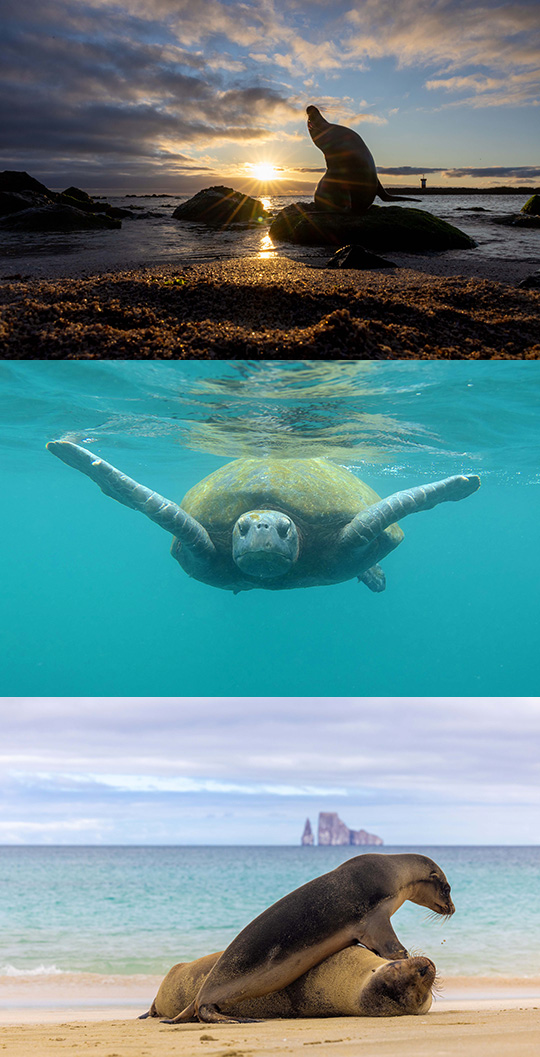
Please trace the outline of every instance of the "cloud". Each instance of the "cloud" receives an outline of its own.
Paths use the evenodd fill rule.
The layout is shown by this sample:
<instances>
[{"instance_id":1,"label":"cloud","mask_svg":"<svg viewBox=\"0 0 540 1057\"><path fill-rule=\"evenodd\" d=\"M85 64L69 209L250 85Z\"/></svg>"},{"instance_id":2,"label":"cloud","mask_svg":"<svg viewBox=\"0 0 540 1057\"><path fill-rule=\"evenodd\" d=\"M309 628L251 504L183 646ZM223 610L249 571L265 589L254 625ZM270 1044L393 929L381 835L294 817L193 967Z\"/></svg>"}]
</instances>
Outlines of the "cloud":
<instances>
[{"instance_id":1,"label":"cloud","mask_svg":"<svg viewBox=\"0 0 540 1057\"><path fill-rule=\"evenodd\" d=\"M222 144L261 142L298 117L298 108L280 88L262 83L254 63L244 78L245 60L218 49L191 50L179 44L170 26L148 22L145 16L153 12L148 6L135 4L123 9L104 3L86 3L78 7L65 0L40 6L30 0L22 13L12 4L8 9L2 44L2 157L7 167L43 170L44 161L56 158L56 166L93 165L98 161L103 170L139 172L145 164L159 172L165 158L174 171L174 162L197 164L197 151ZM167 5L154 5L155 15ZM197 18L203 15L197 4ZM209 11L222 7L212 4Z\"/></svg>"},{"instance_id":2,"label":"cloud","mask_svg":"<svg viewBox=\"0 0 540 1057\"><path fill-rule=\"evenodd\" d=\"M306 813L315 818L319 810L338 810L350 825L381 833L389 843L499 840L501 819L505 819L508 841L526 842L528 829L540 802L539 763L536 748L540 731L539 699L335 698L119 698L1 699L2 743L0 751L0 837L6 842L69 843L75 841L158 843L297 842Z\"/></svg>"},{"instance_id":3,"label":"cloud","mask_svg":"<svg viewBox=\"0 0 540 1057\"><path fill-rule=\"evenodd\" d=\"M530 166L465 167L457 168L418 166L401 166L397 167L385 166L377 166L378 174L389 176L413 176L435 174L440 174L446 179L460 179L466 177L477 179L489 179L528 180L534 181L540 179L540 167Z\"/></svg>"},{"instance_id":4,"label":"cloud","mask_svg":"<svg viewBox=\"0 0 540 1057\"><path fill-rule=\"evenodd\" d=\"M536 105L540 96L537 9L529 0L516 5L487 3L473 8L463 0L404 0L398 7L390 0L339 0L331 5L309 1L247 0L243 3L217 0L129 0L29 0L22 5L5 2L0 80L3 100L0 157L7 168L26 167L40 175L58 173L53 185L61 185L63 172L102 173L105 184L121 173L125 184L180 176L184 165L196 170L199 153L211 149L230 153L235 144L243 153L251 144L282 140L302 144L307 152L304 117L307 81L326 117L347 124L384 125L388 120L378 104L337 91L335 97L327 94L328 80L354 70L354 76L379 60L391 59L399 68L430 70L421 90L437 109L459 106L470 108Z\"/></svg>"},{"instance_id":5,"label":"cloud","mask_svg":"<svg viewBox=\"0 0 540 1057\"><path fill-rule=\"evenodd\" d=\"M540 179L540 166L501 166L497 167L467 167L443 170L445 175L451 178L461 178L465 177L494 179L499 178L515 180L531 180L535 181Z\"/></svg>"},{"instance_id":6,"label":"cloud","mask_svg":"<svg viewBox=\"0 0 540 1057\"><path fill-rule=\"evenodd\" d=\"M540 52L540 40L537 5L532 1L515 4L487 2L473 6L466 0L441 0L437 4L430 0L404 0L398 7L390 0L363 0L354 4L346 17L353 29L349 43L350 52L373 58L394 55L400 66L443 65L447 71L475 65L503 71L538 67Z\"/></svg>"},{"instance_id":7,"label":"cloud","mask_svg":"<svg viewBox=\"0 0 540 1057\"><path fill-rule=\"evenodd\" d=\"M494 106L501 107L531 105L535 106L540 105L540 71L536 69L522 74L506 73L504 77L492 77L478 74L435 79L426 82L425 86L429 91L443 90L449 93L459 93L473 90L473 95L455 100L442 106L460 106L465 105L473 108Z\"/></svg>"},{"instance_id":8,"label":"cloud","mask_svg":"<svg viewBox=\"0 0 540 1057\"><path fill-rule=\"evenodd\" d=\"M383 175L398 176L411 176L438 173L443 172L443 167L437 168L433 168L421 166L414 167L410 166L391 167L385 166L377 166L377 172Z\"/></svg>"},{"instance_id":9,"label":"cloud","mask_svg":"<svg viewBox=\"0 0 540 1057\"><path fill-rule=\"evenodd\" d=\"M540 733L540 710L527 699L323 699L90 699L59 699L19 699L15 715L11 717L6 703L0 764L4 772L93 774L139 775L172 780L216 781L243 785L300 787L318 785L360 790L407 789L412 792L463 785L469 790L482 786L535 785L539 769L532 740Z\"/></svg>"}]
</instances>

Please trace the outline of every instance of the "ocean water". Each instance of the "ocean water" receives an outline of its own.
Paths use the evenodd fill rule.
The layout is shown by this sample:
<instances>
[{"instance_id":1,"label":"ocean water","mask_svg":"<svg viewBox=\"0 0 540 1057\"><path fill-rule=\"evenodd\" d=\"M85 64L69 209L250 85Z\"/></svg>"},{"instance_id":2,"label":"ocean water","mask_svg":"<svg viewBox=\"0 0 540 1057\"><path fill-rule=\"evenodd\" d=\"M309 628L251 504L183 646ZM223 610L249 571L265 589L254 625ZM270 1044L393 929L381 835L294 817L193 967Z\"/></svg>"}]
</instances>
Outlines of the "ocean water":
<instances>
[{"instance_id":1,"label":"ocean water","mask_svg":"<svg viewBox=\"0 0 540 1057\"><path fill-rule=\"evenodd\" d=\"M128 974L164 974L173 964L224 948L248 922L283 895L358 853L351 848L249 847L0 847L2 953L0 957L0 976L41 977L62 972L121 976ZM532 896L540 882L540 847L429 847L425 848L386 848L379 853L413 851L431 856L443 868L451 884L456 913L450 920L435 919L425 908L406 902L391 919L396 932L411 952L425 953L434 960L441 975L532 977L540 975L540 906Z\"/></svg>"},{"instance_id":2,"label":"ocean water","mask_svg":"<svg viewBox=\"0 0 540 1057\"><path fill-rule=\"evenodd\" d=\"M217 231L200 225L176 221L171 215L177 205L189 197L109 197L111 204L125 208L133 207L134 220L124 219L121 230L66 233L0 233L0 277L20 272L25 275L55 277L107 270L139 268L145 266L179 266L230 257L286 257L315 263L326 261L332 251L324 247L303 247L284 242L274 244L268 234L268 225L264 223L251 227ZM501 216L519 213L526 199L521 195L434 195L422 198L411 207L425 210L453 224L474 238L478 244L475 249L447 251L444 255L456 260L460 258L529 261L538 267L539 249L538 230L502 226L496 222ZM297 199L293 196L274 196L262 199L267 209L275 213Z\"/></svg>"},{"instance_id":3,"label":"ocean water","mask_svg":"<svg viewBox=\"0 0 540 1057\"><path fill-rule=\"evenodd\" d=\"M0 695L154 696L229 695L509 696L538 695L540 467L540 375L536 364L523 362L432 363L183 361L178 363L5 361L0 364L0 466L3 507L0 542L4 563L0 600L3 637ZM45 449L46 440L65 437L80 442L140 481L178 502L192 485L232 458L243 455L330 456L351 469L384 496L399 489L458 473L479 473L483 487L471 497L404 520L405 540L384 562L387 590L376 596L354 580L337 586L273 592L256 590L236 596L190 579L169 555L170 537L142 516L106 498L92 482L51 456Z\"/></svg>"}]
</instances>

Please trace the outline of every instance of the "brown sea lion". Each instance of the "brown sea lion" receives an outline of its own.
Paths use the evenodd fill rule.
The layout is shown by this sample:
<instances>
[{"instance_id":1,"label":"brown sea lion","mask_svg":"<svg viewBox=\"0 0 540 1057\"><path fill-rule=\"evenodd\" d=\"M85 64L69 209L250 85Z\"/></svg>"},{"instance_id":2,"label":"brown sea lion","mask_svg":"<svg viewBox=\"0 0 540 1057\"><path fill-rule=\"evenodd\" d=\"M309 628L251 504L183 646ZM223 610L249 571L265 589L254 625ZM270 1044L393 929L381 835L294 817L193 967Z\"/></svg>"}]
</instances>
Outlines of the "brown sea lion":
<instances>
[{"instance_id":1,"label":"brown sea lion","mask_svg":"<svg viewBox=\"0 0 540 1057\"><path fill-rule=\"evenodd\" d=\"M314 199L317 208L326 211L349 212L356 214L364 214L377 196L384 201L419 201L408 197L389 195L378 180L374 158L362 138L353 130L341 125L329 123L321 114L317 107L310 105L307 109L309 133L314 143L324 154L327 170L315 190Z\"/></svg>"},{"instance_id":2,"label":"brown sea lion","mask_svg":"<svg viewBox=\"0 0 540 1057\"><path fill-rule=\"evenodd\" d=\"M407 952L392 929L389 918L408 899L444 916L454 914L449 884L442 870L428 857L414 853L391 854L372 853L355 856L331 871L307 883L276 902L245 927L220 956L204 981L196 996L171 1022L176 1023L190 1020L194 1016L205 1022L236 1020L219 1012L222 1006L283 990L309 970L342 949L360 943L381 957L392 961L407 957Z\"/></svg>"},{"instance_id":3,"label":"brown sea lion","mask_svg":"<svg viewBox=\"0 0 540 1057\"><path fill-rule=\"evenodd\" d=\"M246 1016L259 1019L280 1018L354 1016L396 1016L428 1013L432 1000L432 988L437 972L430 958L419 956L389 962L363 947L353 946L340 951L306 973L283 990L259 997L224 1005L230 1016ZM194 999L221 954L217 952L189 963L176 964L165 977L148 1012L140 1018L153 1017L173 1018Z\"/></svg>"}]
</instances>

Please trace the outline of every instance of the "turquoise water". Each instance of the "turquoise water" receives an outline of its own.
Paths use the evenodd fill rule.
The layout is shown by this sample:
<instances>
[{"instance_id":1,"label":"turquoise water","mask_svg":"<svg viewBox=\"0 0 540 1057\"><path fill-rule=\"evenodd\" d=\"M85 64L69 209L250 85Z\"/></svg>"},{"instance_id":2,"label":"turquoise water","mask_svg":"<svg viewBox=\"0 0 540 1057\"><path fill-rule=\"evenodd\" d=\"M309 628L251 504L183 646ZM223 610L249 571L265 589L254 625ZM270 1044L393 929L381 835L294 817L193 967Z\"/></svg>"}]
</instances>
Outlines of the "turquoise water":
<instances>
[{"instance_id":1,"label":"turquoise water","mask_svg":"<svg viewBox=\"0 0 540 1057\"><path fill-rule=\"evenodd\" d=\"M224 948L244 925L282 895L354 855L353 849L274 847L241 848L119 847L0 847L2 954L0 958L0 976L61 971L106 974L165 973L173 963ZM433 920L426 909L406 902L392 919L395 931L410 950L426 952L434 960L441 974L525 976L540 975L540 953L537 940L540 927L540 906L531 896L540 883L540 848L385 848L389 851L415 850L434 858L447 873L457 911L450 921Z\"/></svg>"},{"instance_id":2,"label":"turquoise water","mask_svg":"<svg viewBox=\"0 0 540 1057\"><path fill-rule=\"evenodd\" d=\"M0 695L162 696L167 695L420 695L531 695L538 694L540 473L540 375L534 362L423 363L195 362L25 362L0 363L2 512L0 547L5 560L1 596L4 654L0 677ZM244 454L328 455L348 466L384 496L403 487L463 472L480 473L483 487L474 496L404 520L404 543L384 561L388 589L378 596L353 581L336 586L284 592L251 591L236 597L188 578L169 555L170 537L143 517L103 496L94 484L49 455L45 441L66 436L84 444L131 475L172 499L180 500L189 487L230 459Z\"/></svg>"}]
</instances>

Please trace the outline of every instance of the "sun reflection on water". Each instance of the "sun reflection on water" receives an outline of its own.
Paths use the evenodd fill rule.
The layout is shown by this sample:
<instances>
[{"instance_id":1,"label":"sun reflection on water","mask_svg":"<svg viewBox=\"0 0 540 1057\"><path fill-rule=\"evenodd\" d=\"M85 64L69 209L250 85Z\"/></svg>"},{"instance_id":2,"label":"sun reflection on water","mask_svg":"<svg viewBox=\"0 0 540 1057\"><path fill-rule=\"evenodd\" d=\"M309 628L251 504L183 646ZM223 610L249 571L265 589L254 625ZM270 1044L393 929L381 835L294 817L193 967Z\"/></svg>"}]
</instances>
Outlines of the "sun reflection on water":
<instances>
[{"instance_id":1,"label":"sun reflection on water","mask_svg":"<svg viewBox=\"0 0 540 1057\"><path fill-rule=\"evenodd\" d=\"M266 259L276 257L276 250L273 242L269 234L267 233L262 236L259 251L257 255L258 259Z\"/></svg>"}]
</instances>

